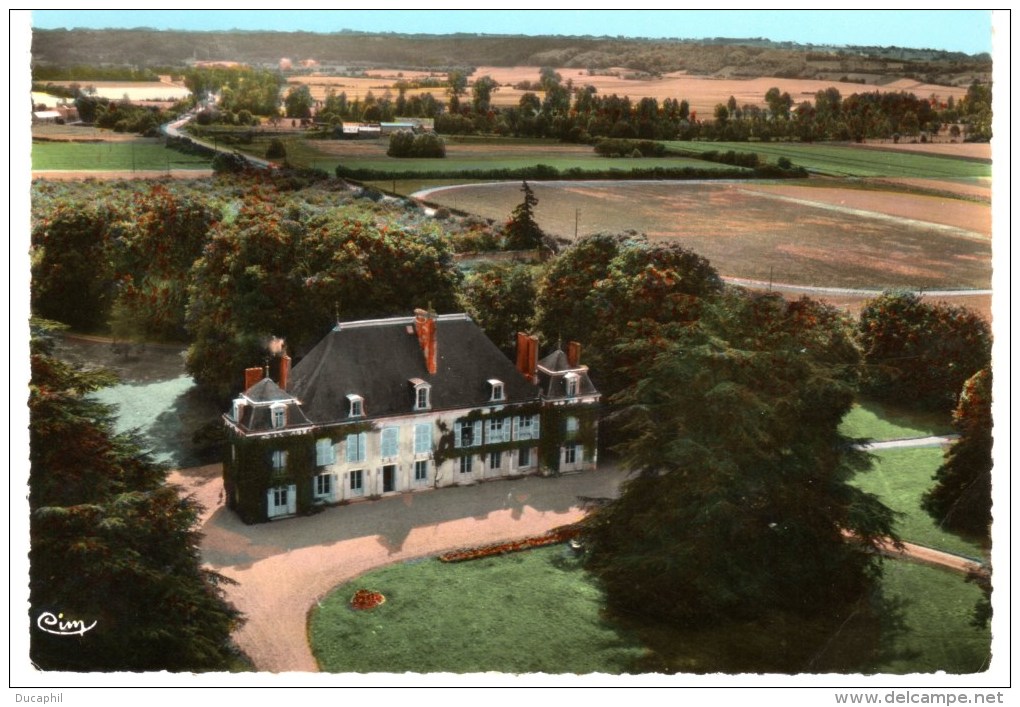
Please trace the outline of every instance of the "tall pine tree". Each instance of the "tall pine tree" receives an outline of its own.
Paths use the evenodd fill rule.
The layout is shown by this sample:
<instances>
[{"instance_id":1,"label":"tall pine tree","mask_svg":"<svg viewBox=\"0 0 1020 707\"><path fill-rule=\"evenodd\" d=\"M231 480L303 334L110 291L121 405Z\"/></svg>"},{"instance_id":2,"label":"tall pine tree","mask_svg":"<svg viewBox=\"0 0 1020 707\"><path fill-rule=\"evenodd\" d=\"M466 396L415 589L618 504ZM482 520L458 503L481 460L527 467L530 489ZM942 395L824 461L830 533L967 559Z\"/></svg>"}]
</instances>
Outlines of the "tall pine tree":
<instances>
[{"instance_id":1,"label":"tall pine tree","mask_svg":"<svg viewBox=\"0 0 1020 707\"><path fill-rule=\"evenodd\" d=\"M165 482L165 470L140 449L134 437L114 434L112 411L86 394L113 381L108 373L82 371L55 358L45 335L35 335L31 343L30 420L30 656L39 669L69 671L225 671L238 659L230 635L241 619L239 612L225 601L220 585L228 580L200 566L199 535L195 528L200 508ZM78 621L89 630L73 636L51 634L54 621Z\"/></svg>"}]
</instances>

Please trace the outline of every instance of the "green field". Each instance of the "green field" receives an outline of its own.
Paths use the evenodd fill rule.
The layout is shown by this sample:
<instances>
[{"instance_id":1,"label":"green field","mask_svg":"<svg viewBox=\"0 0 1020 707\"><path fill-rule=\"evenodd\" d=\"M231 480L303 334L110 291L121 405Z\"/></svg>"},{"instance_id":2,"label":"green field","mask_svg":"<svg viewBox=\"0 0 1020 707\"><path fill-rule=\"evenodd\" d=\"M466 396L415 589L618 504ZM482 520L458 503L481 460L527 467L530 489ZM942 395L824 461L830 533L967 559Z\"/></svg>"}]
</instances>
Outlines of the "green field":
<instances>
[{"instance_id":1,"label":"green field","mask_svg":"<svg viewBox=\"0 0 1020 707\"><path fill-rule=\"evenodd\" d=\"M790 143L734 143L674 141L665 143L669 149L688 152L729 151L757 153L773 164L781 157L787 157L795 164L815 173L829 176L862 178L869 177L898 177L932 179L968 179L991 176L991 165L988 161L948 156L921 154L898 150L883 150L841 145Z\"/></svg>"},{"instance_id":2,"label":"green field","mask_svg":"<svg viewBox=\"0 0 1020 707\"><path fill-rule=\"evenodd\" d=\"M420 172L425 179L430 171L469 171L530 168L542 164L561 170L575 169L588 170L619 170L625 173L633 169L668 168L687 168L713 170L734 170L732 166L683 157L645 158L610 158L597 155L590 146L568 146L552 141L447 138L447 157L440 159L391 158L386 155L388 141L383 139L367 141L313 140L297 137L284 140L288 160L292 165L323 170L332 174L339 163L348 169L368 169L394 173ZM243 151L263 157L268 141L256 140L252 145L243 147Z\"/></svg>"},{"instance_id":3,"label":"green field","mask_svg":"<svg viewBox=\"0 0 1020 707\"><path fill-rule=\"evenodd\" d=\"M193 169L200 170L210 169L210 160L204 157L189 155L165 148L159 141L140 140L136 141L83 143L79 142L34 142L32 148L32 169L40 171L53 170L98 171L140 171Z\"/></svg>"}]
</instances>

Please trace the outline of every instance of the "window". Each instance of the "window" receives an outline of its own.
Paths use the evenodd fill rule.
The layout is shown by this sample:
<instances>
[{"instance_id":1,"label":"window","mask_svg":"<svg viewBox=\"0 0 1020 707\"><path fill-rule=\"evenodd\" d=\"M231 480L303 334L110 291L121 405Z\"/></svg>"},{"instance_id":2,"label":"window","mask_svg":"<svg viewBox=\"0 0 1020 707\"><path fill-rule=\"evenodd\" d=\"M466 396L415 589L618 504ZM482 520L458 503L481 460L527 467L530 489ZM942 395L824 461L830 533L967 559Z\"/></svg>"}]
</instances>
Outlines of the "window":
<instances>
[{"instance_id":1,"label":"window","mask_svg":"<svg viewBox=\"0 0 1020 707\"><path fill-rule=\"evenodd\" d=\"M568 434L572 434L577 432L579 427L579 423L578 418L571 416L566 418L565 423L565 429Z\"/></svg>"},{"instance_id":2,"label":"window","mask_svg":"<svg viewBox=\"0 0 1020 707\"><path fill-rule=\"evenodd\" d=\"M482 424L481 420L472 421L462 420L457 423L455 439L455 447L462 448L476 446L481 443L482 431Z\"/></svg>"},{"instance_id":3,"label":"window","mask_svg":"<svg viewBox=\"0 0 1020 707\"><path fill-rule=\"evenodd\" d=\"M525 468L531 466L531 448L525 447L519 449L518 466L520 468Z\"/></svg>"},{"instance_id":4,"label":"window","mask_svg":"<svg viewBox=\"0 0 1020 707\"><path fill-rule=\"evenodd\" d=\"M424 423L426 424L416 424L414 430L414 451L415 455L425 455L431 453L432 441L432 424Z\"/></svg>"},{"instance_id":5,"label":"window","mask_svg":"<svg viewBox=\"0 0 1020 707\"><path fill-rule=\"evenodd\" d=\"M286 470L287 452L278 450L272 452L272 465L274 472L281 473Z\"/></svg>"},{"instance_id":6,"label":"window","mask_svg":"<svg viewBox=\"0 0 1020 707\"><path fill-rule=\"evenodd\" d=\"M569 373L564 376L566 392L566 397L574 397L577 395L578 385L578 378L577 374Z\"/></svg>"},{"instance_id":7,"label":"window","mask_svg":"<svg viewBox=\"0 0 1020 707\"><path fill-rule=\"evenodd\" d=\"M365 460L365 450L367 437L366 433L347 434L346 443L346 462L361 462Z\"/></svg>"},{"instance_id":8,"label":"window","mask_svg":"<svg viewBox=\"0 0 1020 707\"><path fill-rule=\"evenodd\" d=\"M335 451L331 439L325 438L316 441L316 466L327 466L335 463Z\"/></svg>"},{"instance_id":9,"label":"window","mask_svg":"<svg viewBox=\"0 0 1020 707\"><path fill-rule=\"evenodd\" d=\"M271 423L273 428L282 428L286 426L286 405L282 404L276 404L271 407Z\"/></svg>"},{"instance_id":10,"label":"window","mask_svg":"<svg viewBox=\"0 0 1020 707\"><path fill-rule=\"evenodd\" d=\"M431 405L430 398L430 386L424 381L418 378L410 379L410 383L414 386L414 410L425 410L430 409Z\"/></svg>"},{"instance_id":11,"label":"window","mask_svg":"<svg viewBox=\"0 0 1020 707\"><path fill-rule=\"evenodd\" d=\"M577 444L569 444L564 446L564 464L569 465L575 464L577 460Z\"/></svg>"},{"instance_id":12,"label":"window","mask_svg":"<svg viewBox=\"0 0 1020 707\"><path fill-rule=\"evenodd\" d=\"M539 439L539 415L532 415L518 416L514 421L516 428L514 432L514 439L519 440Z\"/></svg>"},{"instance_id":13,"label":"window","mask_svg":"<svg viewBox=\"0 0 1020 707\"><path fill-rule=\"evenodd\" d=\"M324 473L315 476L315 497L332 497L333 491L333 478L332 474Z\"/></svg>"},{"instance_id":14,"label":"window","mask_svg":"<svg viewBox=\"0 0 1020 707\"><path fill-rule=\"evenodd\" d=\"M510 441L510 427L503 418L491 418L489 421L487 443L497 443Z\"/></svg>"},{"instance_id":15,"label":"window","mask_svg":"<svg viewBox=\"0 0 1020 707\"><path fill-rule=\"evenodd\" d=\"M396 458L399 453L399 427L386 427L381 430L380 437L380 454L383 459L389 459Z\"/></svg>"},{"instance_id":16,"label":"window","mask_svg":"<svg viewBox=\"0 0 1020 707\"><path fill-rule=\"evenodd\" d=\"M235 422L240 422L242 415L244 414L245 402L243 398L238 398L233 401L232 418Z\"/></svg>"},{"instance_id":17,"label":"window","mask_svg":"<svg viewBox=\"0 0 1020 707\"><path fill-rule=\"evenodd\" d=\"M273 505L277 507L288 507L288 487L284 486L285 487L277 487L273 489Z\"/></svg>"},{"instance_id":18,"label":"window","mask_svg":"<svg viewBox=\"0 0 1020 707\"><path fill-rule=\"evenodd\" d=\"M363 491L363 471L361 470L350 471L349 478L349 485L352 495L360 495Z\"/></svg>"},{"instance_id":19,"label":"window","mask_svg":"<svg viewBox=\"0 0 1020 707\"><path fill-rule=\"evenodd\" d=\"M428 477L428 460L419 460L415 462L414 477L415 481L421 482L422 481L426 481Z\"/></svg>"},{"instance_id":20,"label":"window","mask_svg":"<svg viewBox=\"0 0 1020 707\"><path fill-rule=\"evenodd\" d=\"M349 417L354 418L364 416L363 399L360 395L347 395L347 397L349 404Z\"/></svg>"},{"instance_id":21,"label":"window","mask_svg":"<svg viewBox=\"0 0 1020 707\"><path fill-rule=\"evenodd\" d=\"M490 386L490 401L500 401L504 400L504 385L499 379L490 379L487 381Z\"/></svg>"},{"instance_id":22,"label":"window","mask_svg":"<svg viewBox=\"0 0 1020 707\"><path fill-rule=\"evenodd\" d=\"M460 458L460 462L459 467L460 473L465 474L472 473L473 469L473 456L469 455Z\"/></svg>"},{"instance_id":23,"label":"window","mask_svg":"<svg viewBox=\"0 0 1020 707\"><path fill-rule=\"evenodd\" d=\"M502 453L499 451L495 451L489 453L489 469L493 470L501 468L502 464Z\"/></svg>"}]
</instances>

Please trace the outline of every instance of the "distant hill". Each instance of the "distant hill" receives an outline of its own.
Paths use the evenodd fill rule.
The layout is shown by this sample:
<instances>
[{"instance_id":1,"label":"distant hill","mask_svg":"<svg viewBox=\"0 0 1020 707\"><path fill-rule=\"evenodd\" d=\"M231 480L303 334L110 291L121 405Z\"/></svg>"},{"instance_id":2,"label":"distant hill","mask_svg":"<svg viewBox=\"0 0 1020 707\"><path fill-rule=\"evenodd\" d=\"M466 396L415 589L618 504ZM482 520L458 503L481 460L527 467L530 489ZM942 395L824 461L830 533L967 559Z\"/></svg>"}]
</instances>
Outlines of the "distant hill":
<instances>
[{"instance_id":1,"label":"distant hill","mask_svg":"<svg viewBox=\"0 0 1020 707\"><path fill-rule=\"evenodd\" d=\"M328 34L301 32L182 32L139 28L99 30L83 29L34 30L32 45L32 67L73 65L149 67L184 66L199 61L234 61L264 66L278 66L282 58L291 59L296 67L300 61L314 59L321 71L373 68L395 68L432 71L479 66L547 66L597 70L619 67L654 75L676 71L734 77L776 76L794 78L836 79L841 76L910 77L929 83L956 85L975 79L991 80L991 57L936 50L895 47L844 47L807 45L758 39L646 40L620 37L514 36L461 34L435 35L375 34L346 31Z\"/></svg>"}]
</instances>

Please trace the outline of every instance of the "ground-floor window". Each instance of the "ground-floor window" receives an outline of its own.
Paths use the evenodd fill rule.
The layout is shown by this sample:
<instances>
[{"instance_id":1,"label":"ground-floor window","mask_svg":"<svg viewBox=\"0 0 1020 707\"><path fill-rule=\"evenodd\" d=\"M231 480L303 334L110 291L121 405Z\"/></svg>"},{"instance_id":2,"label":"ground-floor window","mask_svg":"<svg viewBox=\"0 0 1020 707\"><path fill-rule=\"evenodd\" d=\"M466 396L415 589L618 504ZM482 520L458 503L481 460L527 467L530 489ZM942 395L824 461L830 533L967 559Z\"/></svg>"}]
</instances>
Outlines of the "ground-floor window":
<instances>
[{"instance_id":1,"label":"ground-floor window","mask_svg":"<svg viewBox=\"0 0 1020 707\"><path fill-rule=\"evenodd\" d=\"M523 447L519 449L518 460L518 468L524 468L531 466L531 448L527 447Z\"/></svg>"},{"instance_id":2,"label":"ground-floor window","mask_svg":"<svg viewBox=\"0 0 1020 707\"><path fill-rule=\"evenodd\" d=\"M428 476L428 460L419 460L415 462L414 479L419 482L427 480Z\"/></svg>"},{"instance_id":3,"label":"ground-floor window","mask_svg":"<svg viewBox=\"0 0 1020 707\"><path fill-rule=\"evenodd\" d=\"M466 456L460 457L460 473L465 474L472 473L473 467L473 456L468 455Z\"/></svg>"},{"instance_id":4,"label":"ground-floor window","mask_svg":"<svg viewBox=\"0 0 1020 707\"><path fill-rule=\"evenodd\" d=\"M319 474L315 476L315 497L332 497L333 493L333 478L332 474L324 473L326 474Z\"/></svg>"},{"instance_id":5,"label":"ground-floor window","mask_svg":"<svg viewBox=\"0 0 1020 707\"><path fill-rule=\"evenodd\" d=\"M363 492L363 471L361 470L350 471L349 478L349 485L352 495L361 495Z\"/></svg>"},{"instance_id":6,"label":"ground-floor window","mask_svg":"<svg viewBox=\"0 0 1020 707\"><path fill-rule=\"evenodd\" d=\"M499 451L494 451L489 453L489 469L492 470L499 469L502 465L502 453Z\"/></svg>"},{"instance_id":7,"label":"ground-floor window","mask_svg":"<svg viewBox=\"0 0 1020 707\"><path fill-rule=\"evenodd\" d=\"M564 446L564 464L569 465L575 464L577 460L577 449L578 445L574 444L569 444Z\"/></svg>"},{"instance_id":8,"label":"ground-floor window","mask_svg":"<svg viewBox=\"0 0 1020 707\"><path fill-rule=\"evenodd\" d=\"M382 467L383 481L383 492L387 493L395 491L396 483L396 465L386 465Z\"/></svg>"}]
</instances>

